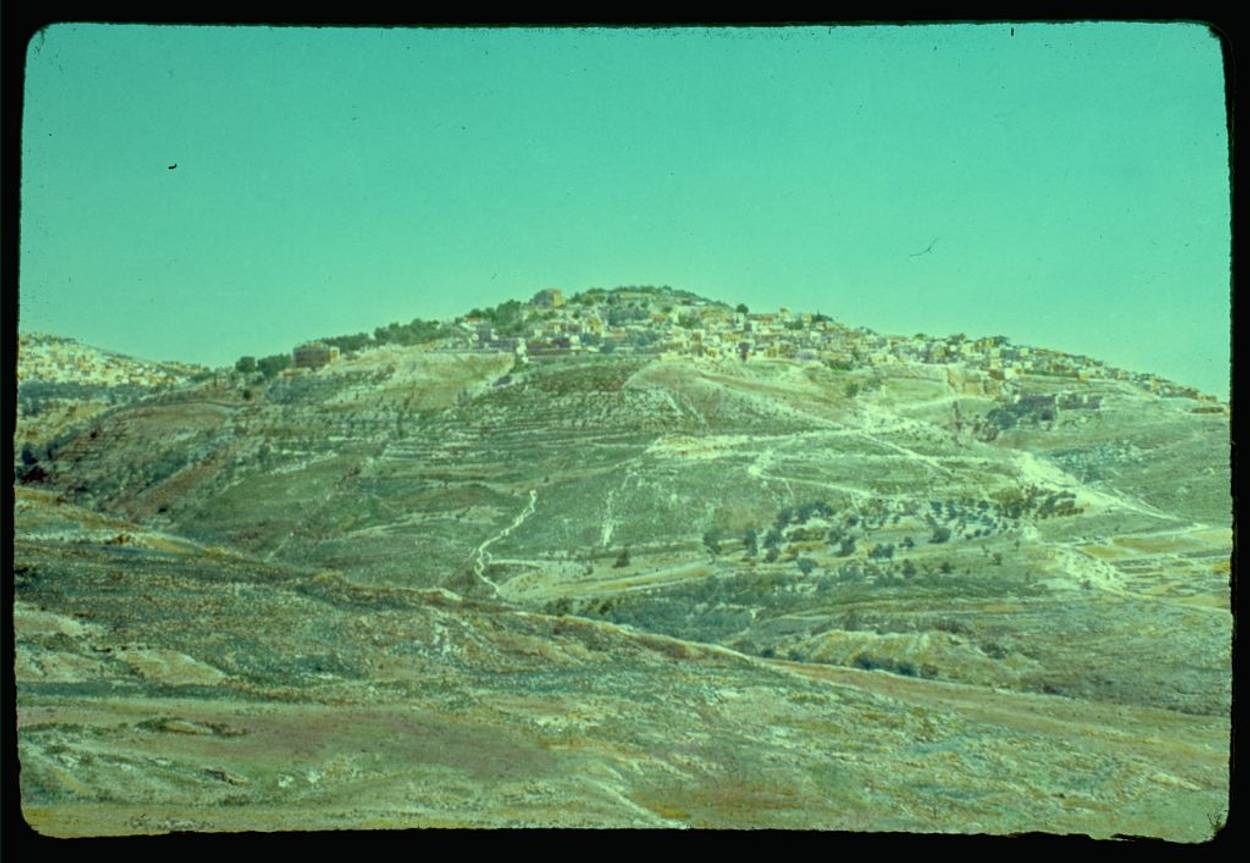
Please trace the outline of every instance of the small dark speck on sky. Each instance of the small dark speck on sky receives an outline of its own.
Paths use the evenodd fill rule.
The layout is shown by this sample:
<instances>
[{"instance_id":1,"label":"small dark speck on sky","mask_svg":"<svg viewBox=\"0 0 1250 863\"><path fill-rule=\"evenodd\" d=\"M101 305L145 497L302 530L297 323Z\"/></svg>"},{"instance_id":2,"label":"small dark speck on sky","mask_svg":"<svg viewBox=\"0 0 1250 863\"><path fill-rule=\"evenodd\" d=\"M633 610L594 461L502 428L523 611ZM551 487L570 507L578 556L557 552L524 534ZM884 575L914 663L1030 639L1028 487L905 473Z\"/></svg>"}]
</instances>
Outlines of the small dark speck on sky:
<instances>
[{"instance_id":1,"label":"small dark speck on sky","mask_svg":"<svg viewBox=\"0 0 1250 863\"><path fill-rule=\"evenodd\" d=\"M173 170L177 168L177 163L173 163L168 166L168 170Z\"/></svg>"},{"instance_id":2,"label":"small dark speck on sky","mask_svg":"<svg viewBox=\"0 0 1250 863\"><path fill-rule=\"evenodd\" d=\"M1013 27L1011 28L1010 29L1010 36L1014 37L1014 27Z\"/></svg>"},{"instance_id":3,"label":"small dark speck on sky","mask_svg":"<svg viewBox=\"0 0 1250 863\"><path fill-rule=\"evenodd\" d=\"M936 236L931 243L923 250L919 252L910 254L909 257L916 257L931 253L935 245L940 238Z\"/></svg>"}]
</instances>

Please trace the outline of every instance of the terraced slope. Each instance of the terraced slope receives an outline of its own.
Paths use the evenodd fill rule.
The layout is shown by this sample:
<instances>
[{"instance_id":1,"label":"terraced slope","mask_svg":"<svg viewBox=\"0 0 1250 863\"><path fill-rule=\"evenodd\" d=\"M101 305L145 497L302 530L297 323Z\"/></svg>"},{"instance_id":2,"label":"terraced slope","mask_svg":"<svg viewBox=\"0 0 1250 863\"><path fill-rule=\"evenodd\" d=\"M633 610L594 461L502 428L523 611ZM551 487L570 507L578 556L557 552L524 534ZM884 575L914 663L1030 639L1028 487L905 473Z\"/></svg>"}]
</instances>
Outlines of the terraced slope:
<instances>
[{"instance_id":1,"label":"terraced slope","mask_svg":"<svg viewBox=\"0 0 1250 863\"><path fill-rule=\"evenodd\" d=\"M204 829L254 829L244 825L588 823L999 831L1052 829L1201 838L1226 791L1230 687L1228 419L1204 401L1155 395L1124 381L1022 377L1023 391L1074 406L1049 414L966 385L960 368L898 363L846 370L797 361L587 356L516 366L509 355L388 348L263 385L227 375L109 409L66 436L19 489L19 695L32 774L26 803L51 830L121 832L175 829L181 817ZM373 738L411 712L455 753L482 747L477 733L525 752L495 777L469 755L412 778L401 765L437 758L425 743L366 764ZM156 778L142 815L129 797L108 798L109 772L72 771L49 745L148 771L157 750L183 751L193 772ZM294 722L327 723L340 708L362 736L328 731L304 750L309 772L271 774L266 753L246 742L277 741ZM165 722L252 729L245 734L163 732ZM412 787L442 789L414 804ZM219 807L191 818L195 799Z\"/></svg>"},{"instance_id":2,"label":"terraced slope","mask_svg":"<svg viewBox=\"0 0 1250 863\"><path fill-rule=\"evenodd\" d=\"M58 836L207 831L453 826L760 827L1001 833L1037 830L1154 835L1198 842L1226 800L1227 719L900 677L892 674L766 659L598 621L529 612L436 589L360 586L334 574L315 575L184 541L82 511L47 495L21 490L16 568L22 812L39 831Z\"/></svg>"}]
</instances>

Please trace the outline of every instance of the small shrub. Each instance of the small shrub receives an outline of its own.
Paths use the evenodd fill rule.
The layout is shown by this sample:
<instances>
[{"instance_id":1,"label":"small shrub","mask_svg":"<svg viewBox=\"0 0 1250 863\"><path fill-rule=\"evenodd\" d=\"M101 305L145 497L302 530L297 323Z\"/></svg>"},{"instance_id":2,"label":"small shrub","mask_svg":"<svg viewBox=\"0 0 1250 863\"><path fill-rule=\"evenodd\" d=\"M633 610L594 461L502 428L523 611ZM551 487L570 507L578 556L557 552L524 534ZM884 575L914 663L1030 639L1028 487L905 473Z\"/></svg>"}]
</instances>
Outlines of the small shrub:
<instances>
[{"instance_id":1,"label":"small shrub","mask_svg":"<svg viewBox=\"0 0 1250 863\"><path fill-rule=\"evenodd\" d=\"M561 597L558 599L550 602L545 606L544 610L547 614L556 615L566 615L572 612L572 600L568 597Z\"/></svg>"},{"instance_id":2,"label":"small shrub","mask_svg":"<svg viewBox=\"0 0 1250 863\"><path fill-rule=\"evenodd\" d=\"M291 365L291 358L289 354L282 353L269 356L258 360L256 364L257 368L266 379L272 378Z\"/></svg>"},{"instance_id":3,"label":"small shrub","mask_svg":"<svg viewBox=\"0 0 1250 863\"><path fill-rule=\"evenodd\" d=\"M718 529L713 528L704 533L702 539L704 545L713 556L720 554L720 544L721 534Z\"/></svg>"},{"instance_id":4,"label":"small shrub","mask_svg":"<svg viewBox=\"0 0 1250 863\"><path fill-rule=\"evenodd\" d=\"M873 559L880 559L887 560L892 558L894 553L893 545L889 544L877 544L869 551L869 557Z\"/></svg>"},{"instance_id":5,"label":"small shrub","mask_svg":"<svg viewBox=\"0 0 1250 863\"><path fill-rule=\"evenodd\" d=\"M748 556L754 557L758 552L758 531L754 528L749 528L744 535L744 547Z\"/></svg>"},{"instance_id":6,"label":"small shrub","mask_svg":"<svg viewBox=\"0 0 1250 863\"><path fill-rule=\"evenodd\" d=\"M1002 646L995 642L987 642L981 645L981 651L988 657L998 660L1005 659L1008 655L1008 651Z\"/></svg>"},{"instance_id":7,"label":"small shrub","mask_svg":"<svg viewBox=\"0 0 1250 863\"><path fill-rule=\"evenodd\" d=\"M48 481L48 474L39 464L35 464L28 467L16 467L16 479L23 484L38 484Z\"/></svg>"},{"instance_id":8,"label":"small shrub","mask_svg":"<svg viewBox=\"0 0 1250 863\"><path fill-rule=\"evenodd\" d=\"M22 465L28 467L38 462L41 454L32 443L27 442L22 445L20 456Z\"/></svg>"},{"instance_id":9,"label":"small shrub","mask_svg":"<svg viewBox=\"0 0 1250 863\"><path fill-rule=\"evenodd\" d=\"M879 661L867 654L858 654L854 660L854 665L863 670L875 670L882 666Z\"/></svg>"}]
</instances>

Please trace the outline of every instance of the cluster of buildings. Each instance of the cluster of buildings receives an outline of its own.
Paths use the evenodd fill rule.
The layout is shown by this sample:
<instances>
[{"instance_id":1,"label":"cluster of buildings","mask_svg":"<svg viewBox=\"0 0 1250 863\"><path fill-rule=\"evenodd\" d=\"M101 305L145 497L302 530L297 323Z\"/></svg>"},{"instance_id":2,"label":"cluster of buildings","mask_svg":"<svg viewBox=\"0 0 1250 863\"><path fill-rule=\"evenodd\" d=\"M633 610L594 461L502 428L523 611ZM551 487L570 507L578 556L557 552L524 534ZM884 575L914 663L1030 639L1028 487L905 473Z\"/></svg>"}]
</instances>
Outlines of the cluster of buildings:
<instances>
[{"instance_id":1,"label":"cluster of buildings","mask_svg":"<svg viewBox=\"0 0 1250 863\"><path fill-rule=\"evenodd\" d=\"M1090 357L1009 344L1004 336L970 339L961 334L947 337L882 335L863 328L852 329L824 315L779 308L776 312L753 312L664 290L619 288L611 291L595 290L567 299L559 289L540 290L526 305L523 323L503 335L486 316L464 316L453 321L453 334L440 342L439 350L508 352L523 364L591 353L639 354L748 361L755 358L784 359L850 369L898 363L948 365L980 370L996 390L1021 375L1046 375L1077 380L1122 379L1156 394L1214 400L1189 387L1182 387L1153 375L1116 369ZM338 359L338 349L314 342L294 349L292 357L293 368L316 368Z\"/></svg>"},{"instance_id":2,"label":"cluster of buildings","mask_svg":"<svg viewBox=\"0 0 1250 863\"><path fill-rule=\"evenodd\" d=\"M606 353L690 356L712 359L765 357L818 361L835 356L840 348L850 361L844 333L851 333L828 319L806 313L791 314L786 308L776 313L751 314L706 301L674 298L645 291L620 289L584 300L567 303L559 290L540 291L529 303L531 311L521 335L501 337L489 321L470 316L455 321L460 332L443 344L446 350L498 350L514 352L523 363L585 353Z\"/></svg>"},{"instance_id":3,"label":"cluster of buildings","mask_svg":"<svg viewBox=\"0 0 1250 863\"><path fill-rule=\"evenodd\" d=\"M109 386L137 386L151 388L176 384L184 378L200 369L182 364L168 363L156 364L104 351L81 344L71 339L36 333L19 334L18 347L17 377L19 381L68 382Z\"/></svg>"},{"instance_id":4,"label":"cluster of buildings","mask_svg":"<svg viewBox=\"0 0 1250 863\"><path fill-rule=\"evenodd\" d=\"M541 291L528 303L531 311L522 336L498 337L489 321L468 317L455 321L460 333L446 343L445 349L510 351L523 363L586 353L654 354L748 361L757 358L820 362L847 369L896 363L955 364L983 371L989 379L1006 383L1022 375L1045 375L1076 380L1103 379L1125 380L1156 394L1212 400L1190 387L1180 386L1153 375L1117 369L1086 356L1011 344L1002 336L982 338L884 335L862 328L852 329L824 315L780 309L775 312L749 312L702 300L675 299L670 295L622 289L582 296L581 302L566 301L560 290Z\"/></svg>"}]
</instances>

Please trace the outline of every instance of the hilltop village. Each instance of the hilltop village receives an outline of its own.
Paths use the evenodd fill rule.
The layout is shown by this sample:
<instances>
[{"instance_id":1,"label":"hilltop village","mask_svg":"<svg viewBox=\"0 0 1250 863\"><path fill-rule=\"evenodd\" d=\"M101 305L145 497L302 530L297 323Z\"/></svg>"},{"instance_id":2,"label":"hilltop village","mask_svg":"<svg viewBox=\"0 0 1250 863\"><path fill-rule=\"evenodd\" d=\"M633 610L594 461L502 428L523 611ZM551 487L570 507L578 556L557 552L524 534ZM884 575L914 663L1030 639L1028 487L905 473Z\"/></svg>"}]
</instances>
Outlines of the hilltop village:
<instances>
[{"instance_id":1,"label":"hilltop village","mask_svg":"<svg viewBox=\"0 0 1250 863\"><path fill-rule=\"evenodd\" d=\"M476 309L448 323L415 321L406 328L394 325L376 330L373 339L363 334L299 345L282 364L289 375L320 367L382 342L407 329L419 330L430 350L454 352L501 352L513 354L520 365L586 354L620 354L750 361L761 358L817 363L844 370L901 363L961 365L967 378L958 384L969 392L996 397L1013 395L1013 381L1021 375L1040 375L1077 380L1110 379L1126 381L1157 395L1217 401L1212 397L1153 375L1110 367L1091 357L1010 344L1004 336L971 339L962 334L944 337L883 335L864 328L851 328L824 314L781 309L763 312L707 300L684 291L646 286L590 290L567 297L558 289L541 290L526 303L513 300L489 310Z\"/></svg>"}]
</instances>

